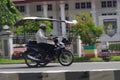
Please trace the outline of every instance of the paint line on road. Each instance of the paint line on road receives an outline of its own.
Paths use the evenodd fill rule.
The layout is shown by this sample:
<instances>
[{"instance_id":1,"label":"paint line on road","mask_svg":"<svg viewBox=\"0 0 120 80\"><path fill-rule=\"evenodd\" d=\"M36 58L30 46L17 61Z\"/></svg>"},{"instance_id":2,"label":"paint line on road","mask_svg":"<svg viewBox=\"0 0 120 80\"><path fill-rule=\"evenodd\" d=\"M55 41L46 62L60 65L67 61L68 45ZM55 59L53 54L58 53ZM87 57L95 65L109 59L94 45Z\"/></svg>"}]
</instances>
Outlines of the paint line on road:
<instances>
[{"instance_id":1,"label":"paint line on road","mask_svg":"<svg viewBox=\"0 0 120 80\"><path fill-rule=\"evenodd\" d=\"M66 72L70 72L70 70L52 70L48 71L26 71L28 72L24 71L9 71L11 72L7 71L4 71L0 72L1 73L6 74L19 73L59 73Z\"/></svg>"},{"instance_id":2,"label":"paint line on road","mask_svg":"<svg viewBox=\"0 0 120 80\"><path fill-rule=\"evenodd\" d=\"M92 71L115 71L119 69L92 69L94 70L89 70Z\"/></svg>"},{"instance_id":3,"label":"paint line on road","mask_svg":"<svg viewBox=\"0 0 120 80\"><path fill-rule=\"evenodd\" d=\"M26 71L28 72L24 71L9 71L11 72L7 71L4 71L0 72L1 73L6 74L19 73L57 73L70 72L81 72L90 71L88 72L97 71L117 71L119 69L95 69L91 70L56 70L42 71Z\"/></svg>"},{"instance_id":4,"label":"paint line on road","mask_svg":"<svg viewBox=\"0 0 120 80\"><path fill-rule=\"evenodd\" d=\"M56 70L53 70L49 71L44 71L44 73L56 73L65 72L69 72L71 70L60 70L54 71Z\"/></svg>"},{"instance_id":5,"label":"paint line on road","mask_svg":"<svg viewBox=\"0 0 120 80\"><path fill-rule=\"evenodd\" d=\"M0 72L1 73L6 74L19 73L42 73L42 70L41 72L37 71L4 71Z\"/></svg>"}]
</instances>

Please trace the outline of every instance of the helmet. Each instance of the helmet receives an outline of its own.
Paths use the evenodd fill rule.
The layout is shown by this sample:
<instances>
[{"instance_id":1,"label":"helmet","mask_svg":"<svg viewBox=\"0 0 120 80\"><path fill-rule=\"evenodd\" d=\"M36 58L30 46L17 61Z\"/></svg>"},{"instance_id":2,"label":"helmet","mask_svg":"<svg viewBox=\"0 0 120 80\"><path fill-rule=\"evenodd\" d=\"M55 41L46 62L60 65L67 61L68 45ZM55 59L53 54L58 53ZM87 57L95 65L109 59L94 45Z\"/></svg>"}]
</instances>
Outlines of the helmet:
<instances>
[{"instance_id":1,"label":"helmet","mask_svg":"<svg viewBox=\"0 0 120 80\"><path fill-rule=\"evenodd\" d=\"M46 27L46 24L40 24L40 27Z\"/></svg>"},{"instance_id":2,"label":"helmet","mask_svg":"<svg viewBox=\"0 0 120 80\"><path fill-rule=\"evenodd\" d=\"M46 30L46 24L40 24L40 28L44 30Z\"/></svg>"}]
</instances>

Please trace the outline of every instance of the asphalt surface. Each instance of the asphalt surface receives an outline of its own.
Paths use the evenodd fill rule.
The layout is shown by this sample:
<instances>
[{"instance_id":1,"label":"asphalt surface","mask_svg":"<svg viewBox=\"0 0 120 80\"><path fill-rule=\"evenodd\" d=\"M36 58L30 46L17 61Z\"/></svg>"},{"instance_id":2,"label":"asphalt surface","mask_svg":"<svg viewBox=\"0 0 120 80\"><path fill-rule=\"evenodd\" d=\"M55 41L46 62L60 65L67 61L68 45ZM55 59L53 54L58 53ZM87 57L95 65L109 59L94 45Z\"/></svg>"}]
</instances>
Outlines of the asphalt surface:
<instances>
[{"instance_id":1,"label":"asphalt surface","mask_svg":"<svg viewBox=\"0 0 120 80\"><path fill-rule=\"evenodd\" d=\"M83 62L79 63L73 63L72 65L68 66L63 66L58 63L51 63L49 64L45 67L30 68L28 68L26 64L0 64L0 73L22 73L37 72L59 72L64 71L62 72L73 71L96 71L96 70L98 71L107 70L105 71L110 70L120 70L120 62Z\"/></svg>"}]
</instances>

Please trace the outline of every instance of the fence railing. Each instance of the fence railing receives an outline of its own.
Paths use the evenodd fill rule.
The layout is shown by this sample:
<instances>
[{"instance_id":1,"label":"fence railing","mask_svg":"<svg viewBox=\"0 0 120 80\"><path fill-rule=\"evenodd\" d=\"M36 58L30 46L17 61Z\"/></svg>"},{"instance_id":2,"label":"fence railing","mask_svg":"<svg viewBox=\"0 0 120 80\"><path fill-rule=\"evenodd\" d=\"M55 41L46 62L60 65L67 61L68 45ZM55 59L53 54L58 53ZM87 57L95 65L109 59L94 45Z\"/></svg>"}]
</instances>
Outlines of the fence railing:
<instances>
[{"instance_id":1,"label":"fence railing","mask_svg":"<svg viewBox=\"0 0 120 80\"><path fill-rule=\"evenodd\" d=\"M110 42L109 44L109 48L111 52L112 53L116 54L120 54L120 42Z\"/></svg>"},{"instance_id":2,"label":"fence railing","mask_svg":"<svg viewBox=\"0 0 120 80\"><path fill-rule=\"evenodd\" d=\"M0 39L0 57L2 54L2 41Z\"/></svg>"},{"instance_id":3,"label":"fence railing","mask_svg":"<svg viewBox=\"0 0 120 80\"><path fill-rule=\"evenodd\" d=\"M35 33L26 33L22 34L18 34L14 35L13 40L13 44L24 44L28 42L30 40L35 40Z\"/></svg>"}]
</instances>

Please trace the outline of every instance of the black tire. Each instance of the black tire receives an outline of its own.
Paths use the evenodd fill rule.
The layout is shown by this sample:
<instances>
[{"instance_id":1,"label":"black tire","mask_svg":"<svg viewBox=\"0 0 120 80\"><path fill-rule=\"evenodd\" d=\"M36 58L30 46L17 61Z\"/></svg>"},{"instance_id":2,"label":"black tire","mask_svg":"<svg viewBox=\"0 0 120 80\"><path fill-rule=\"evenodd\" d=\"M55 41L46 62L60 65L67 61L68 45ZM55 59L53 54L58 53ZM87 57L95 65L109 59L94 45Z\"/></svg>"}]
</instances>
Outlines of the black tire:
<instances>
[{"instance_id":1,"label":"black tire","mask_svg":"<svg viewBox=\"0 0 120 80\"><path fill-rule=\"evenodd\" d=\"M108 49L108 52L104 52L104 53L106 55L102 56L102 58L105 62L109 62L110 60L111 53Z\"/></svg>"},{"instance_id":2,"label":"black tire","mask_svg":"<svg viewBox=\"0 0 120 80\"><path fill-rule=\"evenodd\" d=\"M32 54L35 54L34 52L29 52L29 51L26 52L23 54L23 56L25 60L25 63L28 67L38 67L39 63L33 60L32 60L28 58L29 55L32 55L33 56ZM35 56L34 57L35 57Z\"/></svg>"},{"instance_id":3,"label":"black tire","mask_svg":"<svg viewBox=\"0 0 120 80\"><path fill-rule=\"evenodd\" d=\"M44 61L40 62L39 61L39 65L42 67L46 66L50 61L46 60L45 61L45 57L42 57L42 60ZM46 54L42 55L45 56L45 55Z\"/></svg>"},{"instance_id":4,"label":"black tire","mask_svg":"<svg viewBox=\"0 0 120 80\"><path fill-rule=\"evenodd\" d=\"M105 62L109 62L110 61L110 57L106 56L102 57L102 58Z\"/></svg>"},{"instance_id":5,"label":"black tire","mask_svg":"<svg viewBox=\"0 0 120 80\"><path fill-rule=\"evenodd\" d=\"M66 50L63 50L62 53L59 54L58 59L59 63L64 66L68 66L72 64L74 59L73 55L70 51Z\"/></svg>"},{"instance_id":6,"label":"black tire","mask_svg":"<svg viewBox=\"0 0 120 80\"><path fill-rule=\"evenodd\" d=\"M43 67L45 66L50 62L47 61L39 63L40 66Z\"/></svg>"}]
</instances>

